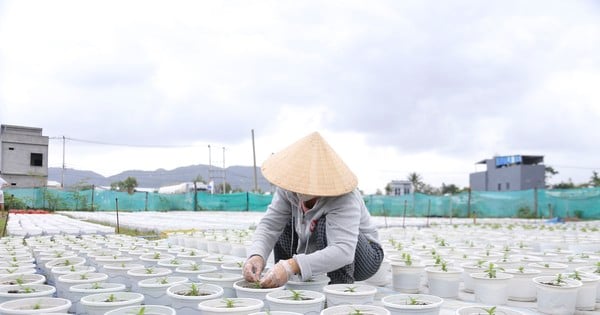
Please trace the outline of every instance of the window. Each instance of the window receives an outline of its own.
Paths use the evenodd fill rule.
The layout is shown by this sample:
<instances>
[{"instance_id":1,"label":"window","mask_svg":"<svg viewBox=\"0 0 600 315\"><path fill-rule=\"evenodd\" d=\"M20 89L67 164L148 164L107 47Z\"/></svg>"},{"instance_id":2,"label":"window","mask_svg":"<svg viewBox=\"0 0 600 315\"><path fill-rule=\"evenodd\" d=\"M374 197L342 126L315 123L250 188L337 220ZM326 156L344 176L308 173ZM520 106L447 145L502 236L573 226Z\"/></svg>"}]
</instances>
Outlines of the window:
<instances>
[{"instance_id":1,"label":"window","mask_svg":"<svg viewBox=\"0 0 600 315\"><path fill-rule=\"evenodd\" d=\"M13 151L14 149L14 147L9 147L8 149L9 151Z\"/></svg>"},{"instance_id":2,"label":"window","mask_svg":"<svg viewBox=\"0 0 600 315\"><path fill-rule=\"evenodd\" d=\"M507 181L505 186L506 190L510 190L510 183L508 182Z\"/></svg>"},{"instance_id":3,"label":"window","mask_svg":"<svg viewBox=\"0 0 600 315\"><path fill-rule=\"evenodd\" d=\"M501 191L501 187L502 187L501 183L498 183L498 187L497 185L498 189L498 191Z\"/></svg>"},{"instance_id":4,"label":"window","mask_svg":"<svg viewBox=\"0 0 600 315\"><path fill-rule=\"evenodd\" d=\"M39 153L31 153L30 160L30 165L33 166L43 166L43 154Z\"/></svg>"}]
</instances>

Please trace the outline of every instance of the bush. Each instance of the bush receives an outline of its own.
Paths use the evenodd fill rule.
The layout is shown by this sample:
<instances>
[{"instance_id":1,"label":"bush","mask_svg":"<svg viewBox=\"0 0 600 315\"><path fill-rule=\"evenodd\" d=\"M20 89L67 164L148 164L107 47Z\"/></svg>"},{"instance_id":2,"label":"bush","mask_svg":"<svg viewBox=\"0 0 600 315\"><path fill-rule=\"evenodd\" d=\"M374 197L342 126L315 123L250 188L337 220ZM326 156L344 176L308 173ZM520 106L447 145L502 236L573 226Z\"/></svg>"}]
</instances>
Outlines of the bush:
<instances>
[{"instance_id":1,"label":"bush","mask_svg":"<svg viewBox=\"0 0 600 315\"><path fill-rule=\"evenodd\" d=\"M523 218L528 219L535 218L535 215L528 206L522 206L518 209L517 213L517 217L519 218Z\"/></svg>"},{"instance_id":2,"label":"bush","mask_svg":"<svg viewBox=\"0 0 600 315\"><path fill-rule=\"evenodd\" d=\"M26 203L13 195L7 196L5 194L5 210L14 209L26 209L27 207Z\"/></svg>"}]
</instances>

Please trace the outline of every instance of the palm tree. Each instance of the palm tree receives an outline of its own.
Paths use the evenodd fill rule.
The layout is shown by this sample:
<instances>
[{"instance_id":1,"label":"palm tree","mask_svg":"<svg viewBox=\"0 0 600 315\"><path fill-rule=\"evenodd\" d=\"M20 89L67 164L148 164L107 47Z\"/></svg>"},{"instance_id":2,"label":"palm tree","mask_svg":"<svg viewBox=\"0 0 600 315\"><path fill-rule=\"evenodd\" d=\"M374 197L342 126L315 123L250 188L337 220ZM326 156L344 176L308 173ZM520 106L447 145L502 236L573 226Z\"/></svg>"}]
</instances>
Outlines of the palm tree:
<instances>
[{"instance_id":1,"label":"palm tree","mask_svg":"<svg viewBox=\"0 0 600 315\"><path fill-rule=\"evenodd\" d=\"M415 192L421 192L424 185L421 175L415 172L411 173L410 172L407 178L412 184Z\"/></svg>"}]
</instances>

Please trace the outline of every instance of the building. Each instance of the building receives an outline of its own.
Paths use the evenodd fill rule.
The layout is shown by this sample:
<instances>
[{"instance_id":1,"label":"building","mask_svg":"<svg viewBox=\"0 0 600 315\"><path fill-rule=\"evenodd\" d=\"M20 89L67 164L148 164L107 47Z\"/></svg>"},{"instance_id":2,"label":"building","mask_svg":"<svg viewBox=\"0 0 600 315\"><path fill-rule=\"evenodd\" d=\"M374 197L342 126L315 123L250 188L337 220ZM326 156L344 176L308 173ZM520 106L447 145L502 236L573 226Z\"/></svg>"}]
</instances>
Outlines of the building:
<instances>
[{"instance_id":1,"label":"building","mask_svg":"<svg viewBox=\"0 0 600 315\"><path fill-rule=\"evenodd\" d=\"M49 138L42 135L42 129L40 128L10 125L1 124L0 127L0 175L11 187L45 187L48 179L48 148Z\"/></svg>"},{"instance_id":2,"label":"building","mask_svg":"<svg viewBox=\"0 0 600 315\"><path fill-rule=\"evenodd\" d=\"M537 188L541 189L545 188L545 167L543 164L543 156L523 155L514 155L510 156L497 156L491 159L482 160L476 163L486 165L487 171L472 173L470 175L470 186L472 191L512 191L525 190Z\"/></svg>"},{"instance_id":3,"label":"building","mask_svg":"<svg viewBox=\"0 0 600 315\"><path fill-rule=\"evenodd\" d=\"M411 182L407 180L392 180L389 184L390 190L390 194L394 196L398 196L409 195L414 193L414 189Z\"/></svg>"}]
</instances>

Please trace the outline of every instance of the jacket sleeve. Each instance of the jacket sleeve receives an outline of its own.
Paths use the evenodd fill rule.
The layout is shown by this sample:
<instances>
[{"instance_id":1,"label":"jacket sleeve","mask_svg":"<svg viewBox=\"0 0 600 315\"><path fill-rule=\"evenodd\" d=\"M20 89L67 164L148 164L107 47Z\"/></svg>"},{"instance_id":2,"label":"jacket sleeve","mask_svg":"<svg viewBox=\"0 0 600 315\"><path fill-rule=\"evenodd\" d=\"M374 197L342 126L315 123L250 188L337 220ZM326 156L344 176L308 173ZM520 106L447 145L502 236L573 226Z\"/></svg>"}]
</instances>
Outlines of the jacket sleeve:
<instances>
[{"instance_id":1,"label":"jacket sleeve","mask_svg":"<svg viewBox=\"0 0 600 315\"><path fill-rule=\"evenodd\" d=\"M254 255L260 255L266 262L277 240L285 227L292 217L291 205L286 195L287 192L279 188L277 188L272 200L265 214L260 221L253 236L253 241L251 246L248 251L247 256L250 257Z\"/></svg>"},{"instance_id":2,"label":"jacket sleeve","mask_svg":"<svg viewBox=\"0 0 600 315\"><path fill-rule=\"evenodd\" d=\"M307 280L314 275L329 272L340 268L351 263L354 259L355 251L358 238L361 213L361 208L352 193L328 200L326 215L326 229L327 247L309 254L299 254L295 256L301 271L301 280Z\"/></svg>"}]
</instances>

